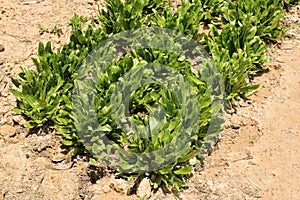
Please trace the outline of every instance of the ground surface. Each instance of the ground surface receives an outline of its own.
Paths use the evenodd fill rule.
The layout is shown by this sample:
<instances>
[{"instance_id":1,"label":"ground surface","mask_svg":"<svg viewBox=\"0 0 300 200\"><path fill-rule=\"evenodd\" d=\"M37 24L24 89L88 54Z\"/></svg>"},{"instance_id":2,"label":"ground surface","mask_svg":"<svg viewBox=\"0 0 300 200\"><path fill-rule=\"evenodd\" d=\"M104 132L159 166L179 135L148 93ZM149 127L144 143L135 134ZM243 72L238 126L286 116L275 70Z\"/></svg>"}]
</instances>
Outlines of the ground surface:
<instances>
[{"instance_id":1,"label":"ground surface","mask_svg":"<svg viewBox=\"0 0 300 200\"><path fill-rule=\"evenodd\" d=\"M32 132L22 127L24 120L20 117L15 115L11 110L15 105L14 97L8 91L12 86L8 76L14 76L21 71L19 67L34 68L31 58L37 50L38 42L51 40L55 46L59 46L66 42L70 32L67 25L74 12L87 16L96 16L96 3L91 0L57 0L29 1L29 6L17 0L0 0L0 171L0 200L26 199L140 199L135 195L125 196L126 191L131 184L107 175L103 171L89 167L84 157L78 157L72 160L67 150L61 148L58 135L47 130L39 130ZM270 45L269 54L274 60L263 67L270 70L253 80L261 84L261 88L248 101L240 103L235 113L227 115L226 130L213 153L206 160L204 168L197 171L187 184L187 188L180 193L180 198L187 199L300 199L300 93L300 29L299 25L288 31L290 37ZM294 25L300 21L300 6L291 9L284 22L289 25ZM40 26L50 29L59 24L63 25L61 35L45 32L41 35ZM164 196L161 191L151 195L151 199L175 199L171 194ZM140 191L143 195L149 192L146 184L145 189Z\"/></svg>"}]
</instances>

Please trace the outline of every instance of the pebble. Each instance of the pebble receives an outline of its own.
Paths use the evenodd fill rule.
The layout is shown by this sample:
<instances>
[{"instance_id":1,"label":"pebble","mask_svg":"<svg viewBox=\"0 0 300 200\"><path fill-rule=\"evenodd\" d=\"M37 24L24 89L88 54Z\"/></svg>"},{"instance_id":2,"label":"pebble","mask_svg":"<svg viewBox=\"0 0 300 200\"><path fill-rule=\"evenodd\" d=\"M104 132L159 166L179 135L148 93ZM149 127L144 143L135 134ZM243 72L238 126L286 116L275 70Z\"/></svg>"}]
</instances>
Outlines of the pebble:
<instances>
[{"instance_id":1,"label":"pebble","mask_svg":"<svg viewBox=\"0 0 300 200\"><path fill-rule=\"evenodd\" d=\"M64 154L55 154L57 155L53 155L52 160L52 162L57 162L55 163L60 162L61 162L66 159L66 155Z\"/></svg>"},{"instance_id":2,"label":"pebble","mask_svg":"<svg viewBox=\"0 0 300 200\"><path fill-rule=\"evenodd\" d=\"M26 158L28 159L30 157L31 153L29 152L28 151L25 155Z\"/></svg>"},{"instance_id":3,"label":"pebble","mask_svg":"<svg viewBox=\"0 0 300 200\"><path fill-rule=\"evenodd\" d=\"M1 42L0 44L0 52L6 51L5 50L4 46Z\"/></svg>"},{"instance_id":4,"label":"pebble","mask_svg":"<svg viewBox=\"0 0 300 200\"><path fill-rule=\"evenodd\" d=\"M224 124L224 127L227 128L231 128L231 124L229 120L226 120Z\"/></svg>"},{"instance_id":5,"label":"pebble","mask_svg":"<svg viewBox=\"0 0 300 200\"><path fill-rule=\"evenodd\" d=\"M12 117L13 120L16 124L23 125L27 122L26 121L21 115L15 115L13 116Z\"/></svg>"},{"instance_id":6,"label":"pebble","mask_svg":"<svg viewBox=\"0 0 300 200\"><path fill-rule=\"evenodd\" d=\"M276 61L280 63L286 63L286 60L283 58L279 56L276 58L275 59Z\"/></svg>"},{"instance_id":7,"label":"pebble","mask_svg":"<svg viewBox=\"0 0 300 200\"><path fill-rule=\"evenodd\" d=\"M105 193L109 193L110 191L110 187L106 185L105 184L102 188L102 191Z\"/></svg>"},{"instance_id":8,"label":"pebble","mask_svg":"<svg viewBox=\"0 0 300 200\"><path fill-rule=\"evenodd\" d=\"M149 199L151 196L151 187L150 183L149 178L144 178L140 183L138 188L137 191L137 196L141 198L144 198Z\"/></svg>"},{"instance_id":9,"label":"pebble","mask_svg":"<svg viewBox=\"0 0 300 200\"><path fill-rule=\"evenodd\" d=\"M233 108L231 109L226 109L226 113L228 114L232 114L236 112L237 111Z\"/></svg>"},{"instance_id":10,"label":"pebble","mask_svg":"<svg viewBox=\"0 0 300 200\"><path fill-rule=\"evenodd\" d=\"M232 129L238 129L242 126L240 124L236 123L232 123L231 125Z\"/></svg>"},{"instance_id":11,"label":"pebble","mask_svg":"<svg viewBox=\"0 0 300 200\"><path fill-rule=\"evenodd\" d=\"M236 115L232 115L231 119L230 117L231 128L234 129L239 129L241 126L241 119Z\"/></svg>"},{"instance_id":12,"label":"pebble","mask_svg":"<svg viewBox=\"0 0 300 200\"><path fill-rule=\"evenodd\" d=\"M14 137L16 134L16 127L15 127L8 125L4 125L0 127L0 135L8 137Z\"/></svg>"},{"instance_id":13,"label":"pebble","mask_svg":"<svg viewBox=\"0 0 300 200\"><path fill-rule=\"evenodd\" d=\"M127 195L129 194L131 189L131 185L130 182L127 181L123 179L115 179L109 184L110 188L111 188L117 192Z\"/></svg>"},{"instance_id":14,"label":"pebble","mask_svg":"<svg viewBox=\"0 0 300 200\"><path fill-rule=\"evenodd\" d=\"M257 165L259 164L253 161L249 161L248 164L251 165Z\"/></svg>"},{"instance_id":15,"label":"pebble","mask_svg":"<svg viewBox=\"0 0 300 200\"><path fill-rule=\"evenodd\" d=\"M293 23L297 23L299 21L298 18L294 17L291 19L293 22Z\"/></svg>"},{"instance_id":16,"label":"pebble","mask_svg":"<svg viewBox=\"0 0 300 200\"><path fill-rule=\"evenodd\" d=\"M18 193L22 193L26 191L23 189L19 189L14 192Z\"/></svg>"},{"instance_id":17,"label":"pebble","mask_svg":"<svg viewBox=\"0 0 300 200\"><path fill-rule=\"evenodd\" d=\"M92 0L88 0L88 2L86 2L90 5L93 5L94 3L94 1Z\"/></svg>"}]
</instances>

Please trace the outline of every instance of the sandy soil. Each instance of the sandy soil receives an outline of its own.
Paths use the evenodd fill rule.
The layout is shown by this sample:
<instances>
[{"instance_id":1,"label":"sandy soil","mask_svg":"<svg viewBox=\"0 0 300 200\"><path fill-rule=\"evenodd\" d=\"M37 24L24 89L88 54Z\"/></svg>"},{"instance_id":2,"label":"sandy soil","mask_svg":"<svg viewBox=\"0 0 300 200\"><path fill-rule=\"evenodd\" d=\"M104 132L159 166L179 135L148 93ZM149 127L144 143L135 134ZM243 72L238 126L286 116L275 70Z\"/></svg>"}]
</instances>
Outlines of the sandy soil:
<instances>
[{"instance_id":1,"label":"sandy soil","mask_svg":"<svg viewBox=\"0 0 300 200\"><path fill-rule=\"evenodd\" d=\"M87 16L96 16L96 2L91 0L43 0L27 5L22 1L13 0L9 1L0 0L0 151L0 200L25 199L121 199L140 199L135 195L128 196L124 195L132 184L115 178L104 170L90 167L82 155L70 160L70 153L61 147L59 135L48 130L40 130L30 131L22 126L24 121L20 116L16 116L11 110L16 104L13 95L8 92L12 85L8 77L14 76L20 72L20 66L27 68L35 68L30 58L37 50L38 42L51 40L57 47L67 42L70 31L67 23L74 13ZM288 31L289 37L269 46L269 54L273 59L272 63L267 63L264 68L270 70L253 80L261 84L261 88L248 100L237 105L236 113L227 115L226 129L220 141L211 156L207 157L204 168L199 168L192 178L188 181L186 188L182 190L179 197L185 199L300 199L300 104L300 27L296 25L300 19L300 6L292 8L287 14L284 22L295 27ZM45 32L41 34L41 27L50 29L61 23L61 35ZM151 199L176 199L172 194L164 195L161 191L151 194ZM149 192L147 187L143 193Z\"/></svg>"}]
</instances>

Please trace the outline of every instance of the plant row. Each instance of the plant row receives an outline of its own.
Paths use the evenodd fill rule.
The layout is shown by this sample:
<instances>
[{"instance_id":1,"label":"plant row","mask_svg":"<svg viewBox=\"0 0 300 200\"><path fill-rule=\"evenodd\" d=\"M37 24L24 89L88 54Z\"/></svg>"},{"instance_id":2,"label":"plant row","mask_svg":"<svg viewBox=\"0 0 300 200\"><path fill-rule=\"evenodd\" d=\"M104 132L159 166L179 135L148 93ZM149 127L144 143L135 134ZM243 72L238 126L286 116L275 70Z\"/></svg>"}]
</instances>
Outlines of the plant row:
<instances>
[{"instance_id":1,"label":"plant row","mask_svg":"<svg viewBox=\"0 0 300 200\"><path fill-rule=\"evenodd\" d=\"M128 0L124 3L120 0L106 0L106 7L100 10L97 19L89 19L75 14L70 23L72 30L70 42L55 50L49 41L47 44L39 43L37 59L32 58L37 70L23 69L18 78L11 78L17 89L10 90L17 98L17 107L13 111L26 117L27 121L25 125L30 128L41 126L50 126L63 136L62 144L74 148L73 155L81 152L92 153L95 159L101 160L102 156L113 155L115 150L119 152L119 161L124 164L114 166L120 176L138 180L146 176L150 178L151 184L155 189L161 186L169 190L182 188L186 177L192 172L194 164L199 162L199 151L205 151L222 131L223 118L215 117L222 111L221 107L214 105L210 92L220 89L217 84L207 85L206 77L192 70L193 64L173 52L152 48L139 49L124 53L108 65L92 83L82 81L76 82L81 74L81 70L92 70L93 66L83 67L89 55L102 43L112 37L126 31L142 28L160 28L173 30L183 34L203 47L218 70L219 75L208 75L210 80L220 76L226 95L217 97L220 102L225 99L229 108L233 99L245 98L252 94L259 86L251 84L251 78L261 70L261 65L269 60L266 55L267 43L284 36L285 27L279 25L286 7L299 1L263 0L222 0L184 0L178 8L173 8L171 2L158 0ZM174 70L174 77L180 78L175 72L183 75L189 82L196 98L201 104L195 105L189 99L179 98L169 89L161 85L150 82L138 88L130 88L136 83L129 80L121 82L128 72L140 77L151 77L151 71L159 70L154 67L148 72L139 70L152 62L168 66ZM123 108L115 109L111 100L120 83L133 92L127 96L130 119L135 125L136 132L148 132L143 130L159 121L164 122L162 126L149 130L155 134L142 137L134 133L130 134L116 122L114 115L120 116L125 112ZM150 154L171 145L173 139L180 148L170 147L167 154ZM193 128L184 130L180 125L184 121L189 122L197 119ZM155 155L158 163L151 163L158 168L151 170L144 167L152 160ZM91 98L88 93L74 92L79 85L94 94ZM116 149L112 151L104 143L106 137L113 142ZM185 112L191 113L196 109L201 117L200 119L185 115ZM175 34L169 41L173 46L179 45ZM159 71L167 77L173 76L173 71ZM74 100L74 94L87 97ZM184 89L179 95L186 96L188 89ZM171 157L170 162L165 164L167 155ZM209 29L209 33L204 32L203 27ZM182 142L188 138L188 146ZM91 122L91 118L97 118L96 122ZM137 155L146 155L140 159ZM74 105L81 105L74 110ZM115 49L122 48L116 44ZM182 104L187 105L184 111ZM128 151L136 153L128 155ZM176 137L179 133L183 138Z\"/></svg>"}]
</instances>

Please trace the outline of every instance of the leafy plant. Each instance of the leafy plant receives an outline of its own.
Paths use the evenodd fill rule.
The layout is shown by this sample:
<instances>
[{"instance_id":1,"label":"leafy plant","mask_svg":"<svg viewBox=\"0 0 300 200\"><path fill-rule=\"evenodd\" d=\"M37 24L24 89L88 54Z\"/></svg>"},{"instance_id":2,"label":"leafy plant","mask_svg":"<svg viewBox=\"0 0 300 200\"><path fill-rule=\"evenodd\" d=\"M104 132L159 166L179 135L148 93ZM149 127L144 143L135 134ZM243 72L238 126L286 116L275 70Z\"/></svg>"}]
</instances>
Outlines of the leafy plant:
<instances>
[{"instance_id":1,"label":"leafy plant","mask_svg":"<svg viewBox=\"0 0 300 200\"><path fill-rule=\"evenodd\" d=\"M187 35L195 39L199 38L200 22L204 17L204 13L200 1L191 1L183 0L181 6L173 13L173 9L166 9L163 13L156 11L158 10L153 10L154 14L154 16L152 20L152 24L159 27L166 28L178 31Z\"/></svg>"},{"instance_id":2,"label":"leafy plant","mask_svg":"<svg viewBox=\"0 0 300 200\"><path fill-rule=\"evenodd\" d=\"M144 172L155 170L147 175L157 177L161 180L157 186L153 183L156 188L162 184L169 189L173 187L178 189L182 186L184 176L189 173L192 168L189 160L197 154L203 147L203 143L220 133L222 119L218 122L214 121L215 126L210 135L206 134L213 115L217 115L221 108L213 107L210 92L200 74L193 71L190 63L186 61L181 61L179 55L165 51L149 48L129 52L108 66L105 70L95 73L96 81L89 82L84 79L80 80L76 88L85 88L85 92L81 91L75 92L79 97L75 103L76 112L74 117L76 129L85 142L86 148L101 158L112 162L113 159L106 159L117 151L120 159L115 166L122 176L136 177L145 176ZM182 93L180 95L183 102L179 102L169 89L153 84L146 84L138 88L133 88L144 80L152 81L154 71L160 69L150 68L145 71L140 71L150 63L162 64L182 73L191 83L197 98L197 102L206 102L198 106L194 104L185 92L189 92L179 83ZM119 117L126 113L124 105L114 105L111 96L123 98L113 91L123 91L115 88L122 82L122 88L127 88L125 98L130 96L130 100L123 100L129 104L130 121L135 124L131 130L125 130L118 125ZM157 73L171 82L178 76L165 67ZM168 44L169 48L173 47L184 46L185 43L179 45L178 41L183 42L175 37L169 37ZM102 61L93 60L92 65L84 68L84 74L93 74L94 64L98 62L103 64ZM116 148L105 145L107 138L117 144ZM201 120L196 120L194 115L188 116L187 112L201 115ZM122 47L115 41L115 48L122 52ZM97 92L93 98L88 94L94 94L93 89L96 85ZM179 107L189 105L184 113ZM163 33L157 34L159 38L163 38ZM193 122L198 125L192 126L187 125ZM97 116L98 121L90 121ZM122 38L121 41L125 42L128 38ZM165 152L160 154L154 152L161 151ZM212 84L211 89L218 86ZM152 41L162 42L153 38ZM94 103L96 108L90 108ZM137 153L132 155L127 151ZM155 108L158 104L160 109ZM179 127L183 124L185 128ZM216 74L212 75L216 79Z\"/></svg>"},{"instance_id":3,"label":"leafy plant","mask_svg":"<svg viewBox=\"0 0 300 200\"><path fill-rule=\"evenodd\" d=\"M153 0L129 0L124 2L124 3L120 0L105 0L106 5L105 9L100 10L98 18L99 23L100 23L108 34L113 33L117 33L128 30L139 28L148 24L145 23L152 14L153 16L153 11L161 12L166 9L168 9L171 5L169 1Z\"/></svg>"},{"instance_id":4,"label":"leafy plant","mask_svg":"<svg viewBox=\"0 0 300 200\"><path fill-rule=\"evenodd\" d=\"M205 22L203 23L208 24L221 25L222 23L222 22L221 18L222 14L227 7L228 2L230 2L231 1L209 0L200 0L199 2L201 3L202 11L203 19L202 17L201 22Z\"/></svg>"},{"instance_id":5,"label":"leafy plant","mask_svg":"<svg viewBox=\"0 0 300 200\"><path fill-rule=\"evenodd\" d=\"M227 7L228 8L223 8L223 20L225 23L229 23L234 26L250 25L256 28L256 36L258 36L265 40L275 40L283 36L284 32L284 28L278 24L283 17L284 11L283 5L283 1L279 0L254 0L246 1L242 0L238 0L233 2L229 1Z\"/></svg>"},{"instance_id":6,"label":"leafy plant","mask_svg":"<svg viewBox=\"0 0 300 200\"><path fill-rule=\"evenodd\" d=\"M56 50L53 49L49 41L46 45L39 43L37 59L33 59L36 70L23 69L18 78L11 78L16 88L10 91L16 96L18 106L14 109L16 113L26 116L28 120L24 126L31 127L47 125L57 130L63 137L62 144L74 147L74 155L80 151L91 152L96 156L90 162L96 164L96 157L101 158L108 155L118 156L121 164L115 166L119 176L136 179L148 176L154 189L163 186L170 190L182 187L188 174L193 170L193 159L209 145L213 145L222 128L223 120L218 115L222 109L220 103L224 97L220 93L220 85L224 84L228 102L233 98L249 96L258 86L252 85L249 79L267 59L265 55L267 40L275 40L283 35L284 28L278 25L283 15L284 2L278 0L222 1L195 0L191 1L183 0L181 6L175 11L171 6L170 1L130 0L123 2L119 0L106 0L106 7L100 11L97 21L76 15L69 21L72 29L69 43ZM128 52L116 43L115 49L119 49L119 54L108 65L104 59L93 64L107 65L104 71L94 71L94 65L86 65L85 61L96 47L110 37L127 30L142 28L157 27L173 30L184 34L207 47L209 54L201 54L206 58L212 58L221 74L215 74L214 65L206 59L201 64L197 63L201 73L192 69L196 58L192 56L189 60L171 51L173 47L185 49L185 42L177 39L175 34L167 43L159 44L166 49L152 48L136 49ZM161 71L162 76L181 79L183 75L188 81L200 105L195 105L190 98L184 98L189 88L178 82L182 90L178 97L167 87L150 82L137 88L131 88L137 83L129 79L123 80L128 72L148 80L156 69L154 65L146 71L140 71L150 63L167 66L174 71ZM114 93L120 85L132 91L127 95L128 113L136 131L125 131L116 120L126 112L124 106L113 106L113 103L121 103L122 94ZM91 70L94 80L80 79L82 75L80 69ZM192 130L180 128L181 122L197 121ZM210 35L201 32L199 26L202 22L210 27ZM152 163L157 169L150 171L145 161L152 162L155 156L159 161ZM167 147L168 153L154 155L150 153ZM201 118L196 120L183 112L200 114ZM141 153L140 159L127 152ZM106 140L114 143L111 148L107 148ZM127 42L128 38L124 38L118 42L121 45ZM141 137L134 132L143 133L145 137ZM85 88L85 92L76 89L81 87ZM116 96L115 102L111 102L112 96ZM83 98L74 99L77 94ZM285 4L292 3L296 1L286 1ZM213 99L217 99L218 104L214 104ZM143 169L138 173L136 168ZM165 36L161 32L160 39ZM219 75L223 81L218 80Z\"/></svg>"},{"instance_id":7,"label":"leafy plant","mask_svg":"<svg viewBox=\"0 0 300 200\"><path fill-rule=\"evenodd\" d=\"M258 85L251 86L251 82L247 81L249 75L254 74L258 71L257 66L267 61L267 58L264 54L267 48L265 43L257 36L255 36L257 31L256 27L247 26L247 25L238 27L227 25L219 32L215 26L211 26L211 31L213 36L208 43L213 58L216 65L219 69L223 77L225 84L225 88L227 95L227 100L231 99L238 96L246 97L253 92L253 90L257 89Z\"/></svg>"}]
</instances>

